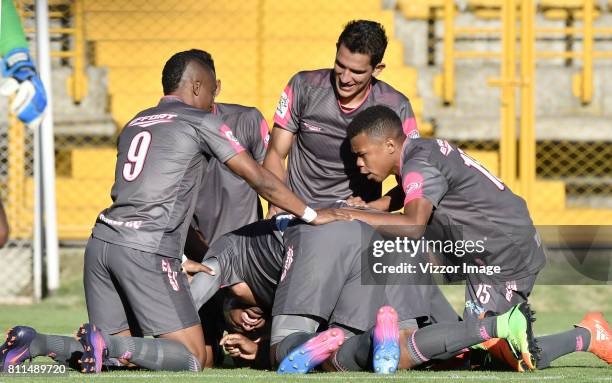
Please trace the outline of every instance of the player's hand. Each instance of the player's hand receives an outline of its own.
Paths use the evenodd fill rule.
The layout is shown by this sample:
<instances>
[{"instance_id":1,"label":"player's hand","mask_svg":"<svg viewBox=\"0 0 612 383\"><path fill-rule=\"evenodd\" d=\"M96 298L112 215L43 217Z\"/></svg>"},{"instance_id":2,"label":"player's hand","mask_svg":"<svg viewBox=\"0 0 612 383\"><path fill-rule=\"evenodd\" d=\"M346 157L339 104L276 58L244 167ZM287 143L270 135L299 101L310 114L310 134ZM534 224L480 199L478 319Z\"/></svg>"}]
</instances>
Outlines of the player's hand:
<instances>
[{"instance_id":1,"label":"player's hand","mask_svg":"<svg viewBox=\"0 0 612 383\"><path fill-rule=\"evenodd\" d=\"M11 111L22 121L29 127L33 129L37 127L40 123L47 105L47 98L45 90L41 81L36 72L34 64L27 48L16 48L7 53L1 61L2 77L0 81L0 94L7 96L15 95L10 107Z\"/></svg>"},{"instance_id":2,"label":"player's hand","mask_svg":"<svg viewBox=\"0 0 612 383\"><path fill-rule=\"evenodd\" d=\"M336 221L343 221L352 220L352 216L349 211L341 209L331 208L323 208L319 209L315 209L317 213L317 217L310 223L314 225L319 225L328 223Z\"/></svg>"},{"instance_id":3,"label":"player's hand","mask_svg":"<svg viewBox=\"0 0 612 383\"><path fill-rule=\"evenodd\" d=\"M183 272L187 274L189 282L191 282L191 278L198 272L203 272L210 275L216 275L215 271L207 266L189 259L188 259L182 264Z\"/></svg>"},{"instance_id":4,"label":"player's hand","mask_svg":"<svg viewBox=\"0 0 612 383\"><path fill-rule=\"evenodd\" d=\"M355 197L350 197L345 200L345 201L349 207L362 207L360 208L368 207L367 203L360 197L358 196L353 196Z\"/></svg>"},{"instance_id":5,"label":"player's hand","mask_svg":"<svg viewBox=\"0 0 612 383\"><path fill-rule=\"evenodd\" d=\"M285 211L271 204L269 204L269 207L268 212L266 216L266 219L269 219L278 214L283 212Z\"/></svg>"},{"instance_id":6,"label":"player's hand","mask_svg":"<svg viewBox=\"0 0 612 383\"><path fill-rule=\"evenodd\" d=\"M257 354L258 348L258 344L262 338L259 338L254 341L248 338L241 334L227 334L221 339L220 344L232 358L239 358L247 360L255 360Z\"/></svg>"}]
</instances>

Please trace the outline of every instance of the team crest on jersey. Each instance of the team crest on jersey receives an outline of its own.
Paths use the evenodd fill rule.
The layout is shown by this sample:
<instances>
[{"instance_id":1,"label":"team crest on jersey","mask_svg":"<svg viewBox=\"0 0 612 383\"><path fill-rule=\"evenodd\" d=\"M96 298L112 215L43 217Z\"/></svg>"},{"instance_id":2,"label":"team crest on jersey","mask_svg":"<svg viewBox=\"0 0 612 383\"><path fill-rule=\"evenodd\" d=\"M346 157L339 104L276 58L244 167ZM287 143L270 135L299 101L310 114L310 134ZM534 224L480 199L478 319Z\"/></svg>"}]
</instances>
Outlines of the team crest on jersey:
<instances>
[{"instance_id":1,"label":"team crest on jersey","mask_svg":"<svg viewBox=\"0 0 612 383\"><path fill-rule=\"evenodd\" d=\"M407 185L405 190L405 194L408 195L412 192L421 188L422 186L422 184L418 182L412 182Z\"/></svg>"},{"instance_id":2,"label":"team crest on jersey","mask_svg":"<svg viewBox=\"0 0 612 383\"><path fill-rule=\"evenodd\" d=\"M267 147L268 146L270 139L270 134L266 134L265 138L264 139L264 144L267 149Z\"/></svg>"},{"instance_id":3,"label":"team crest on jersey","mask_svg":"<svg viewBox=\"0 0 612 383\"><path fill-rule=\"evenodd\" d=\"M224 133L225 135L228 139L236 144L240 145L240 144L239 140L235 136L231 130L226 130Z\"/></svg>"},{"instance_id":4,"label":"team crest on jersey","mask_svg":"<svg viewBox=\"0 0 612 383\"><path fill-rule=\"evenodd\" d=\"M285 91L283 91L276 109L276 114L281 118L285 118L287 112L289 107L289 97Z\"/></svg>"},{"instance_id":5,"label":"team crest on jersey","mask_svg":"<svg viewBox=\"0 0 612 383\"><path fill-rule=\"evenodd\" d=\"M453 149L448 142L449 141L438 139L436 139L437 142L440 147L440 149L441 153L445 156L447 156L451 153Z\"/></svg>"},{"instance_id":6,"label":"team crest on jersey","mask_svg":"<svg viewBox=\"0 0 612 383\"><path fill-rule=\"evenodd\" d=\"M419 134L418 130L413 130L408 133L408 138L413 139L419 138L420 136L420 132Z\"/></svg>"},{"instance_id":7,"label":"team crest on jersey","mask_svg":"<svg viewBox=\"0 0 612 383\"><path fill-rule=\"evenodd\" d=\"M281 275L280 282L283 282L290 267L291 267L293 260L293 246L288 246L286 253L285 261L283 266L283 270Z\"/></svg>"},{"instance_id":8,"label":"team crest on jersey","mask_svg":"<svg viewBox=\"0 0 612 383\"><path fill-rule=\"evenodd\" d=\"M161 114L137 117L128 124L128 127L134 126L145 127L149 127L158 124L170 122L178 115L174 114L168 114L165 113Z\"/></svg>"}]
</instances>

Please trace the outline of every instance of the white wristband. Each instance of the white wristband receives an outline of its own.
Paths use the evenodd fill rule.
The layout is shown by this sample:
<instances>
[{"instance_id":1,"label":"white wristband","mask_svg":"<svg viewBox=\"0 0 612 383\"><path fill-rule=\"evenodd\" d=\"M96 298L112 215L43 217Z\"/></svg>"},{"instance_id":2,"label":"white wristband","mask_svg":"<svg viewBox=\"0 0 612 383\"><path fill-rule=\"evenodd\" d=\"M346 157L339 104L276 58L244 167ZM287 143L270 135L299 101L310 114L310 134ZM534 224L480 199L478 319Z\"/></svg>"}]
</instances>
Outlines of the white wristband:
<instances>
[{"instance_id":1,"label":"white wristband","mask_svg":"<svg viewBox=\"0 0 612 383\"><path fill-rule=\"evenodd\" d=\"M301 219L307 223L311 223L313 221L317 218L317 214L316 211L311 208L307 206L305 209L304 213L301 217Z\"/></svg>"},{"instance_id":2,"label":"white wristband","mask_svg":"<svg viewBox=\"0 0 612 383\"><path fill-rule=\"evenodd\" d=\"M184 264L188 259L186 255L184 254L183 253L181 261L181 265L185 265Z\"/></svg>"}]
</instances>

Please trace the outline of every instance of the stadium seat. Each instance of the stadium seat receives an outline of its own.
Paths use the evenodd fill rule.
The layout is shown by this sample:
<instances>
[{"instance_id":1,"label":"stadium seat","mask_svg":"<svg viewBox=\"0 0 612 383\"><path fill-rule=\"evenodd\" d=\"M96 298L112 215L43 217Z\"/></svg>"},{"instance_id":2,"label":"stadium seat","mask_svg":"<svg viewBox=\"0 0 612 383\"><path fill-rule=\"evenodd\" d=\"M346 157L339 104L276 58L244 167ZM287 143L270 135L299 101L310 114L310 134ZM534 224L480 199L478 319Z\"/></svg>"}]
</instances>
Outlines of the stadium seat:
<instances>
[{"instance_id":1,"label":"stadium seat","mask_svg":"<svg viewBox=\"0 0 612 383\"><path fill-rule=\"evenodd\" d=\"M150 17L143 17L147 13L137 12L113 12L102 11L85 13L84 23L86 39L92 41L117 40L141 40L146 39L158 41L163 40L190 40L197 36L204 36L208 39L227 39L229 35L233 39L252 39L257 33L258 20L249 12L223 12L207 13L205 18L201 13L189 12L164 12L163 17L158 13L152 13ZM241 25L237 29L235 25Z\"/></svg>"},{"instance_id":2,"label":"stadium seat","mask_svg":"<svg viewBox=\"0 0 612 383\"><path fill-rule=\"evenodd\" d=\"M184 1L180 0L133 0L129 1L121 0L84 0L84 8L85 12L192 12L196 11L207 12L233 12L237 11L244 12L257 12L257 2L253 1L235 0L222 0L224 1L212 0Z\"/></svg>"},{"instance_id":3,"label":"stadium seat","mask_svg":"<svg viewBox=\"0 0 612 383\"><path fill-rule=\"evenodd\" d=\"M438 19L443 17L444 0L397 0L397 8L406 19L421 20L427 20L433 17L433 18Z\"/></svg>"},{"instance_id":4,"label":"stadium seat","mask_svg":"<svg viewBox=\"0 0 612 383\"><path fill-rule=\"evenodd\" d=\"M394 16L392 11L366 12L354 11L351 9L341 12L315 12L311 13L293 12L265 13L263 23L263 39L291 39L307 41L314 39L322 39L327 38L336 39L342 30L347 21L355 19L368 19L377 21L384 25L387 33L390 37L394 35ZM325 24L321 25L321 20L325 20ZM316 29L311 26L318 26Z\"/></svg>"},{"instance_id":5,"label":"stadium seat","mask_svg":"<svg viewBox=\"0 0 612 383\"><path fill-rule=\"evenodd\" d=\"M117 152L115 147L109 147L107 148L85 148L73 149L71 152L71 177L78 179L101 180L113 180L114 175Z\"/></svg>"}]
</instances>

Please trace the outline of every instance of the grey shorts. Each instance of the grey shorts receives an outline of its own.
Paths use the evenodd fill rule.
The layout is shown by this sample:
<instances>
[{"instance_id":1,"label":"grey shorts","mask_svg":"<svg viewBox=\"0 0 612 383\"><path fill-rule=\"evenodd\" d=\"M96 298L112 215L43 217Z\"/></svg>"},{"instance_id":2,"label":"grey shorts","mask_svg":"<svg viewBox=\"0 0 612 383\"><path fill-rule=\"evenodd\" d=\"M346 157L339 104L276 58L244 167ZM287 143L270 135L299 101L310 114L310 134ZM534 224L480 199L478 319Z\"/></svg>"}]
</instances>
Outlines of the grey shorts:
<instances>
[{"instance_id":1,"label":"grey shorts","mask_svg":"<svg viewBox=\"0 0 612 383\"><path fill-rule=\"evenodd\" d=\"M499 314L503 313L507 311L516 304L527 301L537 278L536 274L520 279L502 282L492 282L471 274L466 279L465 298L466 302L464 312L464 319L471 318L477 318L483 313L490 311Z\"/></svg>"},{"instance_id":2,"label":"grey shorts","mask_svg":"<svg viewBox=\"0 0 612 383\"><path fill-rule=\"evenodd\" d=\"M301 315L318 317L330 324L334 323L365 332L374 325L377 311L382 305L391 305L397 310L401 321L428 315L432 286L398 285L370 285L362 284L361 273L362 229L366 236L372 229L359 221L331 223L320 227L303 225L287 229L284 235L286 253L285 264L276 292L272 315Z\"/></svg>"},{"instance_id":3,"label":"grey shorts","mask_svg":"<svg viewBox=\"0 0 612 383\"><path fill-rule=\"evenodd\" d=\"M166 257L110 243L91 237L88 242L85 252L84 271L84 285L89 321L106 333L111 334L130 329L133 335L161 335L193 326L200 323L199 317L193 303L187 279L181 271L180 260Z\"/></svg>"}]
</instances>

